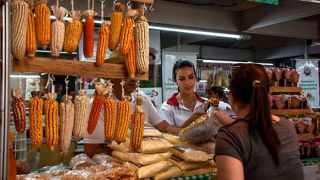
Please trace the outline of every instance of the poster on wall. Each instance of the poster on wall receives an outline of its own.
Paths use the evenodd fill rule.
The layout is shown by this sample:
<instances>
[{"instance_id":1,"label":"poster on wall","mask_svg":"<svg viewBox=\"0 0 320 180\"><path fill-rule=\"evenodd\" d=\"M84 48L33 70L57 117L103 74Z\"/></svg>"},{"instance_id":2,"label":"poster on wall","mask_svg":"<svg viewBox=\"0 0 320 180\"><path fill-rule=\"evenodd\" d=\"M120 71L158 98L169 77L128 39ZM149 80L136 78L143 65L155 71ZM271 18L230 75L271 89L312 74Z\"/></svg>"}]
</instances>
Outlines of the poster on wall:
<instances>
[{"instance_id":1,"label":"poster on wall","mask_svg":"<svg viewBox=\"0 0 320 180\"><path fill-rule=\"evenodd\" d=\"M162 73L163 101L166 101L170 96L171 98L172 94L178 92L178 89L176 83L173 81L172 76L172 72L173 66L176 62L176 61L184 59L184 60L188 60L194 63L195 67L198 67L196 66L197 60L197 54L195 53L175 52L163 52L162 55Z\"/></svg>"},{"instance_id":2,"label":"poster on wall","mask_svg":"<svg viewBox=\"0 0 320 180\"><path fill-rule=\"evenodd\" d=\"M304 92L304 94L307 98L308 102L312 108L319 108L319 76L318 59L296 59L296 68L299 73L299 77L298 86L302 88Z\"/></svg>"},{"instance_id":3,"label":"poster on wall","mask_svg":"<svg viewBox=\"0 0 320 180\"><path fill-rule=\"evenodd\" d=\"M160 55L161 48L160 39L160 31L158 30L150 30L149 32L150 36L149 49L149 54L150 64L154 64L156 65L161 64Z\"/></svg>"},{"instance_id":4,"label":"poster on wall","mask_svg":"<svg viewBox=\"0 0 320 180\"><path fill-rule=\"evenodd\" d=\"M140 88L140 90L144 92L149 98L154 106L159 110L161 106L162 102L162 98L161 87L155 87L153 88Z\"/></svg>"}]
</instances>

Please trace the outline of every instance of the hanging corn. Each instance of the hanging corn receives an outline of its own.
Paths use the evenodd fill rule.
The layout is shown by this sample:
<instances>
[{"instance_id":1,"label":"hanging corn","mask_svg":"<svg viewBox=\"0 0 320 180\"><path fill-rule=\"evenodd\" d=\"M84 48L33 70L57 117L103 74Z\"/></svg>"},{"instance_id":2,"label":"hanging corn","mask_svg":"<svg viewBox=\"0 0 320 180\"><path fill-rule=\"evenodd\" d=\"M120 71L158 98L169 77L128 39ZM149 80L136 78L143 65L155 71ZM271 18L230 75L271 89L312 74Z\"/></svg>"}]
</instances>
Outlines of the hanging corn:
<instances>
[{"instance_id":1,"label":"hanging corn","mask_svg":"<svg viewBox=\"0 0 320 180\"><path fill-rule=\"evenodd\" d=\"M83 136L83 131L85 126L88 122L89 110L90 99L87 95L85 90L81 89L80 91L79 89L79 95L76 96L74 104L75 106L75 117L74 124L73 133L77 140L80 140Z\"/></svg>"},{"instance_id":2,"label":"hanging corn","mask_svg":"<svg viewBox=\"0 0 320 180\"><path fill-rule=\"evenodd\" d=\"M28 57L34 57L36 52L37 46L36 38L35 27L34 13L32 11L34 7L33 4L33 0L28 0L29 5L28 16L28 24L26 40L26 53Z\"/></svg>"},{"instance_id":3,"label":"hanging corn","mask_svg":"<svg viewBox=\"0 0 320 180\"><path fill-rule=\"evenodd\" d=\"M97 123L99 119L100 113L102 108L104 97L103 98L104 85L101 83L95 83L95 89L96 91L94 97L93 104L92 102L91 110L88 123L87 130L89 134L92 134L94 131L96 127Z\"/></svg>"},{"instance_id":4,"label":"hanging corn","mask_svg":"<svg viewBox=\"0 0 320 180\"><path fill-rule=\"evenodd\" d=\"M66 79L65 78L66 90L66 94L63 98L61 103L60 104L60 150L62 155L66 155L69 151L74 123L74 105L72 101L72 96L69 96L68 93L68 82L69 84L68 75Z\"/></svg>"},{"instance_id":5,"label":"hanging corn","mask_svg":"<svg viewBox=\"0 0 320 180\"><path fill-rule=\"evenodd\" d=\"M125 142L127 133L128 133L128 128L130 120L130 116L131 108L129 100L130 100L130 96L126 96L124 93L124 81L121 82L122 88L122 101L119 101L117 104L117 125L114 138L116 142L120 143L121 142Z\"/></svg>"},{"instance_id":6,"label":"hanging corn","mask_svg":"<svg viewBox=\"0 0 320 180\"><path fill-rule=\"evenodd\" d=\"M71 53L75 52L77 48L81 38L82 30L82 24L80 20L82 15L80 11L74 11L72 10L69 14L72 19L72 21L67 23L66 26L66 30L63 48L64 50L65 51L71 54Z\"/></svg>"},{"instance_id":7,"label":"hanging corn","mask_svg":"<svg viewBox=\"0 0 320 180\"><path fill-rule=\"evenodd\" d=\"M115 104L112 93L112 88L113 84L109 82L107 88L108 96L105 98L104 103L104 121L105 127L104 125L105 134L105 138L109 141L111 142L113 140L114 136L115 128L116 124L115 109Z\"/></svg>"},{"instance_id":8,"label":"hanging corn","mask_svg":"<svg viewBox=\"0 0 320 180\"><path fill-rule=\"evenodd\" d=\"M39 93L39 85L37 81L36 84L36 92L30 99L29 117L30 135L31 143L34 147L39 148L42 144L43 132L42 121L43 105L43 101L41 97L39 97L37 93Z\"/></svg>"},{"instance_id":9,"label":"hanging corn","mask_svg":"<svg viewBox=\"0 0 320 180\"><path fill-rule=\"evenodd\" d=\"M128 54L126 55L127 57L125 61L125 63L127 71L128 74L130 79L134 79L135 77L136 72L137 68L137 63L136 59L137 57L136 55L135 40L133 37L131 40Z\"/></svg>"},{"instance_id":10,"label":"hanging corn","mask_svg":"<svg viewBox=\"0 0 320 180\"><path fill-rule=\"evenodd\" d=\"M65 26L63 18L67 12L67 11L65 8L54 5L52 8L53 13L56 18L56 20L52 23L51 28L51 43L50 47L51 51L51 56L55 57L59 57L60 54L62 49L64 40L65 32Z\"/></svg>"},{"instance_id":11,"label":"hanging corn","mask_svg":"<svg viewBox=\"0 0 320 180\"><path fill-rule=\"evenodd\" d=\"M35 23L36 39L38 44L44 49L46 49L48 44L50 43L51 31L51 22L50 17L51 13L50 10L47 5L45 0L41 0L40 3L35 6Z\"/></svg>"},{"instance_id":12,"label":"hanging corn","mask_svg":"<svg viewBox=\"0 0 320 180\"><path fill-rule=\"evenodd\" d=\"M12 34L11 41L11 50L13 57L20 60L24 59L24 58L26 51L26 39L28 23L28 5L25 1L21 0L13 0L12 5L11 29Z\"/></svg>"},{"instance_id":13,"label":"hanging corn","mask_svg":"<svg viewBox=\"0 0 320 180\"><path fill-rule=\"evenodd\" d=\"M49 83L51 80L51 93L46 94L46 100L44 104L45 116L45 122L46 126L45 130L46 142L50 150L53 151L58 143L59 137L59 131L58 112L59 106L57 100L56 102L57 95L55 92L53 82L53 78L49 78Z\"/></svg>"},{"instance_id":14,"label":"hanging corn","mask_svg":"<svg viewBox=\"0 0 320 180\"><path fill-rule=\"evenodd\" d=\"M143 99L144 98L140 95L138 95L136 101L136 108L135 112L131 115L131 136L130 144L132 148L132 149L137 150L140 148L143 136L144 124L145 119L145 115L142 109Z\"/></svg>"},{"instance_id":15,"label":"hanging corn","mask_svg":"<svg viewBox=\"0 0 320 180\"><path fill-rule=\"evenodd\" d=\"M142 11L141 15L138 17L135 23L135 33L137 60L137 69L138 73L143 74L148 72L149 70L149 31L148 22Z\"/></svg>"},{"instance_id":16,"label":"hanging corn","mask_svg":"<svg viewBox=\"0 0 320 180\"><path fill-rule=\"evenodd\" d=\"M122 29L121 27L121 32L119 40L119 45L120 51L121 53L126 54L128 53L131 40L133 37L134 20L133 17L128 17L130 18L126 18L123 22Z\"/></svg>"},{"instance_id":17,"label":"hanging corn","mask_svg":"<svg viewBox=\"0 0 320 180\"><path fill-rule=\"evenodd\" d=\"M13 98L12 101L12 109L14 118L14 122L16 130L19 133L24 133L26 128L26 118L25 103L23 98L22 97L22 93L21 89L14 89L12 93Z\"/></svg>"},{"instance_id":18,"label":"hanging corn","mask_svg":"<svg viewBox=\"0 0 320 180\"><path fill-rule=\"evenodd\" d=\"M98 42L96 56L96 60L95 65L97 66L101 66L106 58L106 54L108 47L109 35L109 31L110 21L103 21L103 17L104 3L105 0L101 0L101 19L102 23L98 33Z\"/></svg>"},{"instance_id":19,"label":"hanging corn","mask_svg":"<svg viewBox=\"0 0 320 180\"><path fill-rule=\"evenodd\" d=\"M89 58L93 56L94 44L94 16L98 15L97 14L93 9L94 9L94 0L93 0L92 7L91 11L88 7L88 10L84 11L83 16L84 14L85 19L84 30L83 44L83 48L84 56L87 58ZM88 0L88 5L89 7L90 6L89 4L90 0Z\"/></svg>"},{"instance_id":20,"label":"hanging corn","mask_svg":"<svg viewBox=\"0 0 320 180\"><path fill-rule=\"evenodd\" d=\"M114 5L114 9L111 15L110 21L111 21L109 37L109 47L110 51L115 51L117 48L119 43L119 39L121 30L121 27L123 19L123 13L124 5L121 3L117 3Z\"/></svg>"}]
</instances>

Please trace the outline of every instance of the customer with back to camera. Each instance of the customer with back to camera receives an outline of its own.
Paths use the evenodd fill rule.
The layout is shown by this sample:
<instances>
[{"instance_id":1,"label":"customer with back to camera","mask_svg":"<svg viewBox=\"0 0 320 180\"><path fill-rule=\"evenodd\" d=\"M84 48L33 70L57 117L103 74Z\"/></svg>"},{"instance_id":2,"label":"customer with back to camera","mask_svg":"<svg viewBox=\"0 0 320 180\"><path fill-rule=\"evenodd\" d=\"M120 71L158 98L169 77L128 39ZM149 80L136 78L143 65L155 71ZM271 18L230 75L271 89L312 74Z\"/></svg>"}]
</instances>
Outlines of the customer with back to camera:
<instances>
[{"instance_id":1,"label":"customer with back to camera","mask_svg":"<svg viewBox=\"0 0 320 180\"><path fill-rule=\"evenodd\" d=\"M256 64L243 64L234 71L231 79L229 99L229 103L239 119L233 120L216 111L212 114L217 117L224 126L218 132L216 141L215 158L218 175L218 179L229 180L243 180L241 179L263 180L304 179L297 138L293 125L289 120L275 116L271 116L270 110L269 93L270 83L266 72L263 66Z\"/></svg>"}]
</instances>

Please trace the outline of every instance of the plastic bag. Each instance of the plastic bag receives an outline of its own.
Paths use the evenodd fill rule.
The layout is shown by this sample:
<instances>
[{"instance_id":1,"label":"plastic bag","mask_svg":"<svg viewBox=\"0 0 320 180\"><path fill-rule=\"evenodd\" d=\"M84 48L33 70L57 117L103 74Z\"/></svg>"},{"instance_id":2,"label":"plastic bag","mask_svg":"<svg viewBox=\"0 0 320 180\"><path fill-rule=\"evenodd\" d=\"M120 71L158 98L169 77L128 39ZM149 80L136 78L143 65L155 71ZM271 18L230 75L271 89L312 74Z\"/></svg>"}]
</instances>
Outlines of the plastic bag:
<instances>
[{"instance_id":1,"label":"plastic bag","mask_svg":"<svg viewBox=\"0 0 320 180\"><path fill-rule=\"evenodd\" d=\"M91 166L96 165L96 163L92 160L85 154L81 154L77 155L70 160L70 164L69 164L72 169L81 169Z\"/></svg>"},{"instance_id":2,"label":"plastic bag","mask_svg":"<svg viewBox=\"0 0 320 180\"><path fill-rule=\"evenodd\" d=\"M210 117L207 115L203 115L188 126L180 131L179 136L182 140L191 143L197 144L202 143L207 141L211 141L215 139L215 135L216 135L221 125L214 117ZM214 107L210 107L207 114L211 115L213 108Z\"/></svg>"},{"instance_id":3,"label":"plastic bag","mask_svg":"<svg viewBox=\"0 0 320 180\"><path fill-rule=\"evenodd\" d=\"M192 148L187 146L181 145L175 145L174 147L170 149L170 153L171 151L173 155L182 159L185 161L190 162L202 162L211 160L213 157L213 156L202 151L201 150Z\"/></svg>"},{"instance_id":4,"label":"plastic bag","mask_svg":"<svg viewBox=\"0 0 320 180\"><path fill-rule=\"evenodd\" d=\"M111 163L117 165L121 165L121 162L118 160L106 154L102 153L98 154L97 154L92 157L92 159L96 164L101 165L105 165Z\"/></svg>"}]
</instances>

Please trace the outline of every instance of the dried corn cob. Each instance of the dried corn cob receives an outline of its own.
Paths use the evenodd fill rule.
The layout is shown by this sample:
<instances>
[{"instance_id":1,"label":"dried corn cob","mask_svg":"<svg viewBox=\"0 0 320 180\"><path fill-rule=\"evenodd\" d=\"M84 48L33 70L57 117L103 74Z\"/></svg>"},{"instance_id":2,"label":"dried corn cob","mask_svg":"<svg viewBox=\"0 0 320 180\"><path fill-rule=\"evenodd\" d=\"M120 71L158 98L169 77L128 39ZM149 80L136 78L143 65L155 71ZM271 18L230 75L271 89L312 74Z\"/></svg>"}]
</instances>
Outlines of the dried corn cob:
<instances>
[{"instance_id":1,"label":"dried corn cob","mask_svg":"<svg viewBox=\"0 0 320 180\"><path fill-rule=\"evenodd\" d=\"M42 122L43 105L43 101L41 98L37 97L32 97L30 100L29 118L30 132L31 143L34 147L39 148L42 144L43 133Z\"/></svg>"},{"instance_id":2,"label":"dried corn cob","mask_svg":"<svg viewBox=\"0 0 320 180\"><path fill-rule=\"evenodd\" d=\"M109 28L110 22L108 21L109 22L104 22L103 21L102 26L99 30L99 35L97 49L96 60L95 64L98 66L101 66L103 64L106 57L106 53L108 48L109 34Z\"/></svg>"},{"instance_id":3,"label":"dried corn cob","mask_svg":"<svg viewBox=\"0 0 320 180\"><path fill-rule=\"evenodd\" d=\"M37 46L36 38L35 27L34 13L32 11L33 5L32 0L29 0L29 4L28 19L28 24L26 40L26 53L28 57L34 57L36 52Z\"/></svg>"},{"instance_id":4,"label":"dried corn cob","mask_svg":"<svg viewBox=\"0 0 320 180\"><path fill-rule=\"evenodd\" d=\"M143 136L144 125L145 117L144 113L142 110L143 97L139 95L138 95L136 103L136 108L135 112L131 115L131 136L130 144L132 148L132 149L137 150L140 148Z\"/></svg>"},{"instance_id":5,"label":"dried corn cob","mask_svg":"<svg viewBox=\"0 0 320 180\"><path fill-rule=\"evenodd\" d=\"M63 18L67 12L67 10L66 9L62 7L57 7L56 5L52 7L52 10L55 16L56 16L56 20L52 23L51 28L51 47L50 45L51 52L51 56L56 57L57 57L60 55L63 45L65 33L65 26Z\"/></svg>"},{"instance_id":6,"label":"dried corn cob","mask_svg":"<svg viewBox=\"0 0 320 180\"><path fill-rule=\"evenodd\" d=\"M149 68L149 29L147 19L144 17L146 16L139 16L139 17L135 24L135 37L136 41L137 61L137 69L138 73L143 74L148 72Z\"/></svg>"},{"instance_id":7,"label":"dried corn cob","mask_svg":"<svg viewBox=\"0 0 320 180\"><path fill-rule=\"evenodd\" d=\"M14 118L14 122L16 130L19 133L24 133L26 128L26 116L24 99L22 97L22 91L19 89L15 89L17 90L13 90L13 95L12 104L12 109Z\"/></svg>"},{"instance_id":8,"label":"dried corn cob","mask_svg":"<svg viewBox=\"0 0 320 180\"><path fill-rule=\"evenodd\" d=\"M123 13L124 5L121 3L116 3L116 5L114 7L114 11L112 12L110 20L111 20L110 30L109 37L109 49L112 51L116 50L117 46L118 48L120 34L121 30L121 28L123 17Z\"/></svg>"},{"instance_id":9,"label":"dried corn cob","mask_svg":"<svg viewBox=\"0 0 320 180\"><path fill-rule=\"evenodd\" d=\"M131 18L127 18L123 21L123 25L121 29L121 32L119 40L120 48L120 52L124 54L126 54L128 53L131 40L133 37L134 20L131 16Z\"/></svg>"},{"instance_id":10,"label":"dried corn cob","mask_svg":"<svg viewBox=\"0 0 320 180\"><path fill-rule=\"evenodd\" d=\"M54 150L56 145L58 144L59 132L58 113L58 102L54 99L56 99L57 95L56 93L49 93L45 96L47 96L47 100L45 102L45 122L46 126L45 131L46 141L49 149L52 151Z\"/></svg>"},{"instance_id":11,"label":"dried corn cob","mask_svg":"<svg viewBox=\"0 0 320 180\"><path fill-rule=\"evenodd\" d=\"M137 69L136 54L135 42L134 38L132 38L126 60L125 62L127 71L130 79L134 79L135 78L135 74Z\"/></svg>"},{"instance_id":12,"label":"dried corn cob","mask_svg":"<svg viewBox=\"0 0 320 180\"><path fill-rule=\"evenodd\" d=\"M25 1L21 0L13 0L12 5L12 15L11 19L12 21L11 25L12 30L11 49L12 55L17 59L22 60L24 57L26 50L26 40L28 20L28 5Z\"/></svg>"},{"instance_id":13,"label":"dried corn cob","mask_svg":"<svg viewBox=\"0 0 320 180\"><path fill-rule=\"evenodd\" d=\"M86 95L86 91L84 90L79 90L79 94L75 99L75 117L74 124L73 133L77 140L80 140L83 136L83 130L86 124L88 123L89 109L90 98Z\"/></svg>"},{"instance_id":14,"label":"dried corn cob","mask_svg":"<svg viewBox=\"0 0 320 180\"><path fill-rule=\"evenodd\" d=\"M44 49L46 49L47 45L50 43L51 29L51 24L50 17L51 13L50 10L47 5L43 2L35 6L35 26L37 43Z\"/></svg>"},{"instance_id":15,"label":"dried corn cob","mask_svg":"<svg viewBox=\"0 0 320 180\"><path fill-rule=\"evenodd\" d=\"M115 115L115 104L114 100L110 97L107 97L104 102L104 113L105 135L106 139L110 141L111 142L113 140L114 136L116 122Z\"/></svg>"},{"instance_id":16,"label":"dried corn cob","mask_svg":"<svg viewBox=\"0 0 320 180\"><path fill-rule=\"evenodd\" d=\"M129 98L124 98L124 101L121 101L117 103L117 128L116 130L114 139L119 143L121 142L125 142L126 137L130 120L130 112L131 112L130 108L131 108L129 100L131 98L127 97Z\"/></svg>"},{"instance_id":17,"label":"dried corn cob","mask_svg":"<svg viewBox=\"0 0 320 180\"><path fill-rule=\"evenodd\" d=\"M63 47L64 51L65 51L71 54L72 53L76 50L80 41L82 32L82 24L80 21L82 15L80 11L72 11L69 13L73 21L67 23L66 28L64 43Z\"/></svg>"},{"instance_id":18,"label":"dried corn cob","mask_svg":"<svg viewBox=\"0 0 320 180\"><path fill-rule=\"evenodd\" d=\"M89 58L93 56L94 44L94 17L97 13L92 10L88 10L84 11L85 20L84 29L83 46L84 57Z\"/></svg>"},{"instance_id":19,"label":"dried corn cob","mask_svg":"<svg viewBox=\"0 0 320 180\"><path fill-rule=\"evenodd\" d=\"M104 100L103 94L102 94L104 90L104 85L101 83L96 83L95 85L96 93L94 96L93 104L92 105L90 114L87 129L88 133L91 134L93 133L95 129L99 118L103 103L103 98Z\"/></svg>"},{"instance_id":20,"label":"dried corn cob","mask_svg":"<svg viewBox=\"0 0 320 180\"><path fill-rule=\"evenodd\" d=\"M60 131L60 150L63 155L64 155L68 153L71 141L72 133L74 122L74 105L71 100L72 100L72 96L64 96L62 101L60 105L60 126L61 124Z\"/></svg>"}]
</instances>

